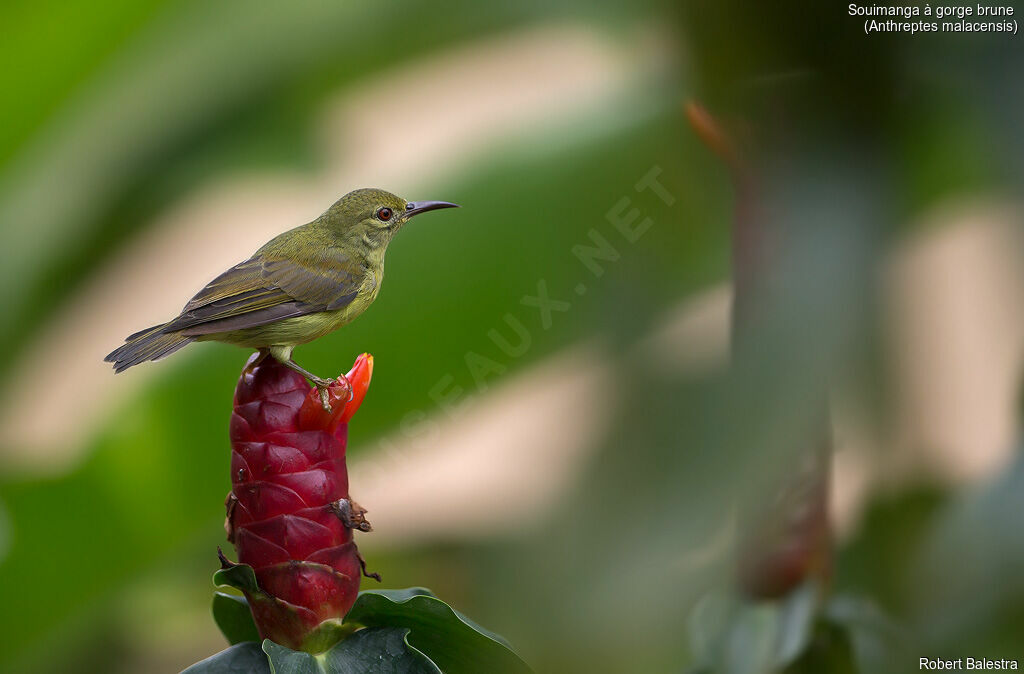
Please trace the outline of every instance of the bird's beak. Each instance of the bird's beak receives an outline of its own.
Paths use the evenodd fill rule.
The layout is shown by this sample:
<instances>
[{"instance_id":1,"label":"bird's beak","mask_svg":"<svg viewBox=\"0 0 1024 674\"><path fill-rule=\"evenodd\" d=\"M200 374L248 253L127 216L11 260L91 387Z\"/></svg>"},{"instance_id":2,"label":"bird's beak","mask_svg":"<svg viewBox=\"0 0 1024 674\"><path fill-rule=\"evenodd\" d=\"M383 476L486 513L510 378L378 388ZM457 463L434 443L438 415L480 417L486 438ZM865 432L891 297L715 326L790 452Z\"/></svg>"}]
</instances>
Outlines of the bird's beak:
<instances>
[{"instance_id":1,"label":"bird's beak","mask_svg":"<svg viewBox=\"0 0 1024 674\"><path fill-rule=\"evenodd\" d=\"M406 209L404 215L405 218L409 218L415 215L428 211L446 208L456 208L461 206L453 203L442 201L420 201L416 202L410 202L406 204Z\"/></svg>"}]
</instances>

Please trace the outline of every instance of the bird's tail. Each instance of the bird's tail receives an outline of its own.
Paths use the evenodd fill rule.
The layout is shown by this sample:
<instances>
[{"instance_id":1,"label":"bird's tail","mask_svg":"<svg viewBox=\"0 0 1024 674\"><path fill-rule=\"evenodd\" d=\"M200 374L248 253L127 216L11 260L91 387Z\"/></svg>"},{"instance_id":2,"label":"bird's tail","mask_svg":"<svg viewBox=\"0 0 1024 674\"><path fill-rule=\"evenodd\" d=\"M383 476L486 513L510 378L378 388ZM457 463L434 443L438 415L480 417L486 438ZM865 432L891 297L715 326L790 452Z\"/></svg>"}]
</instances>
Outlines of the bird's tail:
<instances>
[{"instance_id":1,"label":"bird's tail","mask_svg":"<svg viewBox=\"0 0 1024 674\"><path fill-rule=\"evenodd\" d=\"M126 338L125 344L108 354L104 360L113 363L115 372L120 372L130 367L146 361L157 360L174 352L193 341L194 337L183 335L177 332L162 332L166 324L161 324L136 333Z\"/></svg>"}]
</instances>

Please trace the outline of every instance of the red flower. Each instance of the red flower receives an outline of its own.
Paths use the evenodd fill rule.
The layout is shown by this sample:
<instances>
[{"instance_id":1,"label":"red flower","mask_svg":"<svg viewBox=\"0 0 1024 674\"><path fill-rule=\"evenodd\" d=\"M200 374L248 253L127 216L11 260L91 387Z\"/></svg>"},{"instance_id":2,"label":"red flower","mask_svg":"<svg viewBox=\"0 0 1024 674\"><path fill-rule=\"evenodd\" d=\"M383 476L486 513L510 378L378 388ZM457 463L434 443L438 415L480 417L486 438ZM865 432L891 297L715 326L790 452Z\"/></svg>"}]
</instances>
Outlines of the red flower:
<instances>
[{"instance_id":1,"label":"red flower","mask_svg":"<svg viewBox=\"0 0 1024 674\"><path fill-rule=\"evenodd\" d=\"M363 563L353 540L353 528L369 531L362 509L349 499L345 458L348 422L362 403L372 374L373 356L362 354L346 377L351 387L341 378L329 389L331 411L325 410L317 393L302 376L269 357L259 361L253 355L237 384L230 427L232 492L228 495L226 529L238 552L239 562L253 567L260 592L246 592L260 636L291 648L315 652L329 645L339 634L341 620L356 600Z\"/></svg>"}]
</instances>

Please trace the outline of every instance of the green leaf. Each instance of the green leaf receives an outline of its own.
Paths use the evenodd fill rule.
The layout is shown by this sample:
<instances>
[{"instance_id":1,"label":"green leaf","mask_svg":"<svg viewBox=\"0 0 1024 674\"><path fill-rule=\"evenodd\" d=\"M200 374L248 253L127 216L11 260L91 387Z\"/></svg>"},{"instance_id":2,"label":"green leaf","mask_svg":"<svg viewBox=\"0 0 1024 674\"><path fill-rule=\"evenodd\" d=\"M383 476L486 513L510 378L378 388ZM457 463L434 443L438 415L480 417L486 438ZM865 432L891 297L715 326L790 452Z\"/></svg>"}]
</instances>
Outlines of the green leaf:
<instances>
[{"instance_id":1,"label":"green leaf","mask_svg":"<svg viewBox=\"0 0 1024 674\"><path fill-rule=\"evenodd\" d=\"M254 571L251 566L244 564L233 564L229 567L220 569L216 571L213 577L213 581L216 586L229 586L246 592L263 594L263 592L258 586Z\"/></svg>"},{"instance_id":2,"label":"green leaf","mask_svg":"<svg viewBox=\"0 0 1024 674\"><path fill-rule=\"evenodd\" d=\"M423 588L410 588L405 590L373 590L361 592L355 604L346 617L346 622L354 622L369 627L395 627L408 629L407 643L426 654L446 674L464 674L514 672L531 672L529 668L511 648L505 639L477 625Z\"/></svg>"},{"instance_id":3,"label":"green leaf","mask_svg":"<svg viewBox=\"0 0 1024 674\"><path fill-rule=\"evenodd\" d=\"M441 674L441 670L424 654L409 644L407 638L409 630L400 628L367 628L356 632L325 653L317 656L287 648L265 639L262 647L270 661L270 671L274 674L376 674L384 672L391 674Z\"/></svg>"},{"instance_id":4,"label":"green leaf","mask_svg":"<svg viewBox=\"0 0 1024 674\"><path fill-rule=\"evenodd\" d=\"M383 589L365 590L360 593L360 596L366 594L376 594L384 596L395 602L402 602L417 596L437 597L430 589L423 587L410 587L402 589Z\"/></svg>"},{"instance_id":5,"label":"green leaf","mask_svg":"<svg viewBox=\"0 0 1024 674\"><path fill-rule=\"evenodd\" d=\"M262 649L266 654L270 662L270 669L273 674L317 674L323 671L317 659L311 654L290 649L269 640L265 640L262 645Z\"/></svg>"},{"instance_id":6,"label":"green leaf","mask_svg":"<svg viewBox=\"0 0 1024 674\"><path fill-rule=\"evenodd\" d=\"M400 603L417 596L425 596L440 600L429 588L419 587L411 587L399 590L377 589L364 591L359 594L377 594L388 598L393 602ZM458 618L478 632L503 645L510 650L514 650L508 640L498 634L486 629L457 610L449 606Z\"/></svg>"},{"instance_id":7,"label":"green leaf","mask_svg":"<svg viewBox=\"0 0 1024 674\"><path fill-rule=\"evenodd\" d=\"M183 670L182 674L270 674L271 670L267 656L260 647L259 642L245 642L233 646L217 654L199 662Z\"/></svg>"},{"instance_id":8,"label":"green leaf","mask_svg":"<svg viewBox=\"0 0 1024 674\"><path fill-rule=\"evenodd\" d=\"M702 671L708 668L711 663L721 661L725 639L731 622L738 609L738 600L733 593L714 591L707 593L697 601L690 614L687 623L687 635L690 649L698 666L694 671Z\"/></svg>"},{"instance_id":9,"label":"green leaf","mask_svg":"<svg viewBox=\"0 0 1024 674\"><path fill-rule=\"evenodd\" d=\"M869 599L853 596L838 596L829 602L821 622L826 622L840 632L849 644L858 672L884 672L893 671L892 662L903 662L912 659L911 636Z\"/></svg>"},{"instance_id":10,"label":"green leaf","mask_svg":"<svg viewBox=\"0 0 1024 674\"><path fill-rule=\"evenodd\" d=\"M774 670L775 653L780 631L780 618L778 608L768 603L746 604L742 611L738 613L730 629L725 655L723 671L732 674L767 674Z\"/></svg>"},{"instance_id":11,"label":"green leaf","mask_svg":"<svg viewBox=\"0 0 1024 674\"><path fill-rule=\"evenodd\" d=\"M245 597L219 592L215 592L212 605L212 611L215 622L230 644L237 644L249 641L259 641L260 639L249 605Z\"/></svg>"},{"instance_id":12,"label":"green leaf","mask_svg":"<svg viewBox=\"0 0 1024 674\"><path fill-rule=\"evenodd\" d=\"M689 641L697 664L710 670L741 674L777 671L796 661L808 647L811 640L815 618L816 592L812 585L805 583L778 601L751 602L743 600L730 593L709 593L694 608L688 624Z\"/></svg>"},{"instance_id":13,"label":"green leaf","mask_svg":"<svg viewBox=\"0 0 1024 674\"><path fill-rule=\"evenodd\" d=\"M814 627L817 592L813 584L808 583L799 587L784 598L780 611L779 642L777 646L775 664L781 668L795 661L807 648L811 640Z\"/></svg>"}]
</instances>

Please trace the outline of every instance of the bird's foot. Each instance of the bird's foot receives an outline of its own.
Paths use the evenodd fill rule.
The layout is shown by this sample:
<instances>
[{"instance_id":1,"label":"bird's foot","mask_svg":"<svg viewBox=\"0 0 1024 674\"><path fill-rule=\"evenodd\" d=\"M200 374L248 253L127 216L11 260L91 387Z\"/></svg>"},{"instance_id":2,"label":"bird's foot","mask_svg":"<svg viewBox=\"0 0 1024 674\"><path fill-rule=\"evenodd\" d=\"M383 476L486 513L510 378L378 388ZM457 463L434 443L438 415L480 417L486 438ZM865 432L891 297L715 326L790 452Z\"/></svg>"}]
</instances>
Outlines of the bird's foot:
<instances>
[{"instance_id":1,"label":"bird's foot","mask_svg":"<svg viewBox=\"0 0 1024 674\"><path fill-rule=\"evenodd\" d=\"M317 389L320 397L321 403L325 411L330 412L332 411L329 399L329 389L333 381L317 377L310 380Z\"/></svg>"},{"instance_id":2,"label":"bird's foot","mask_svg":"<svg viewBox=\"0 0 1024 674\"><path fill-rule=\"evenodd\" d=\"M332 410L329 399L329 389L339 381L348 389L348 396L346 403L351 401L354 396L353 387L345 375L340 375L336 380L325 379L318 377L312 377L310 380L317 389L321 400L322 405L325 411L331 412Z\"/></svg>"}]
</instances>

